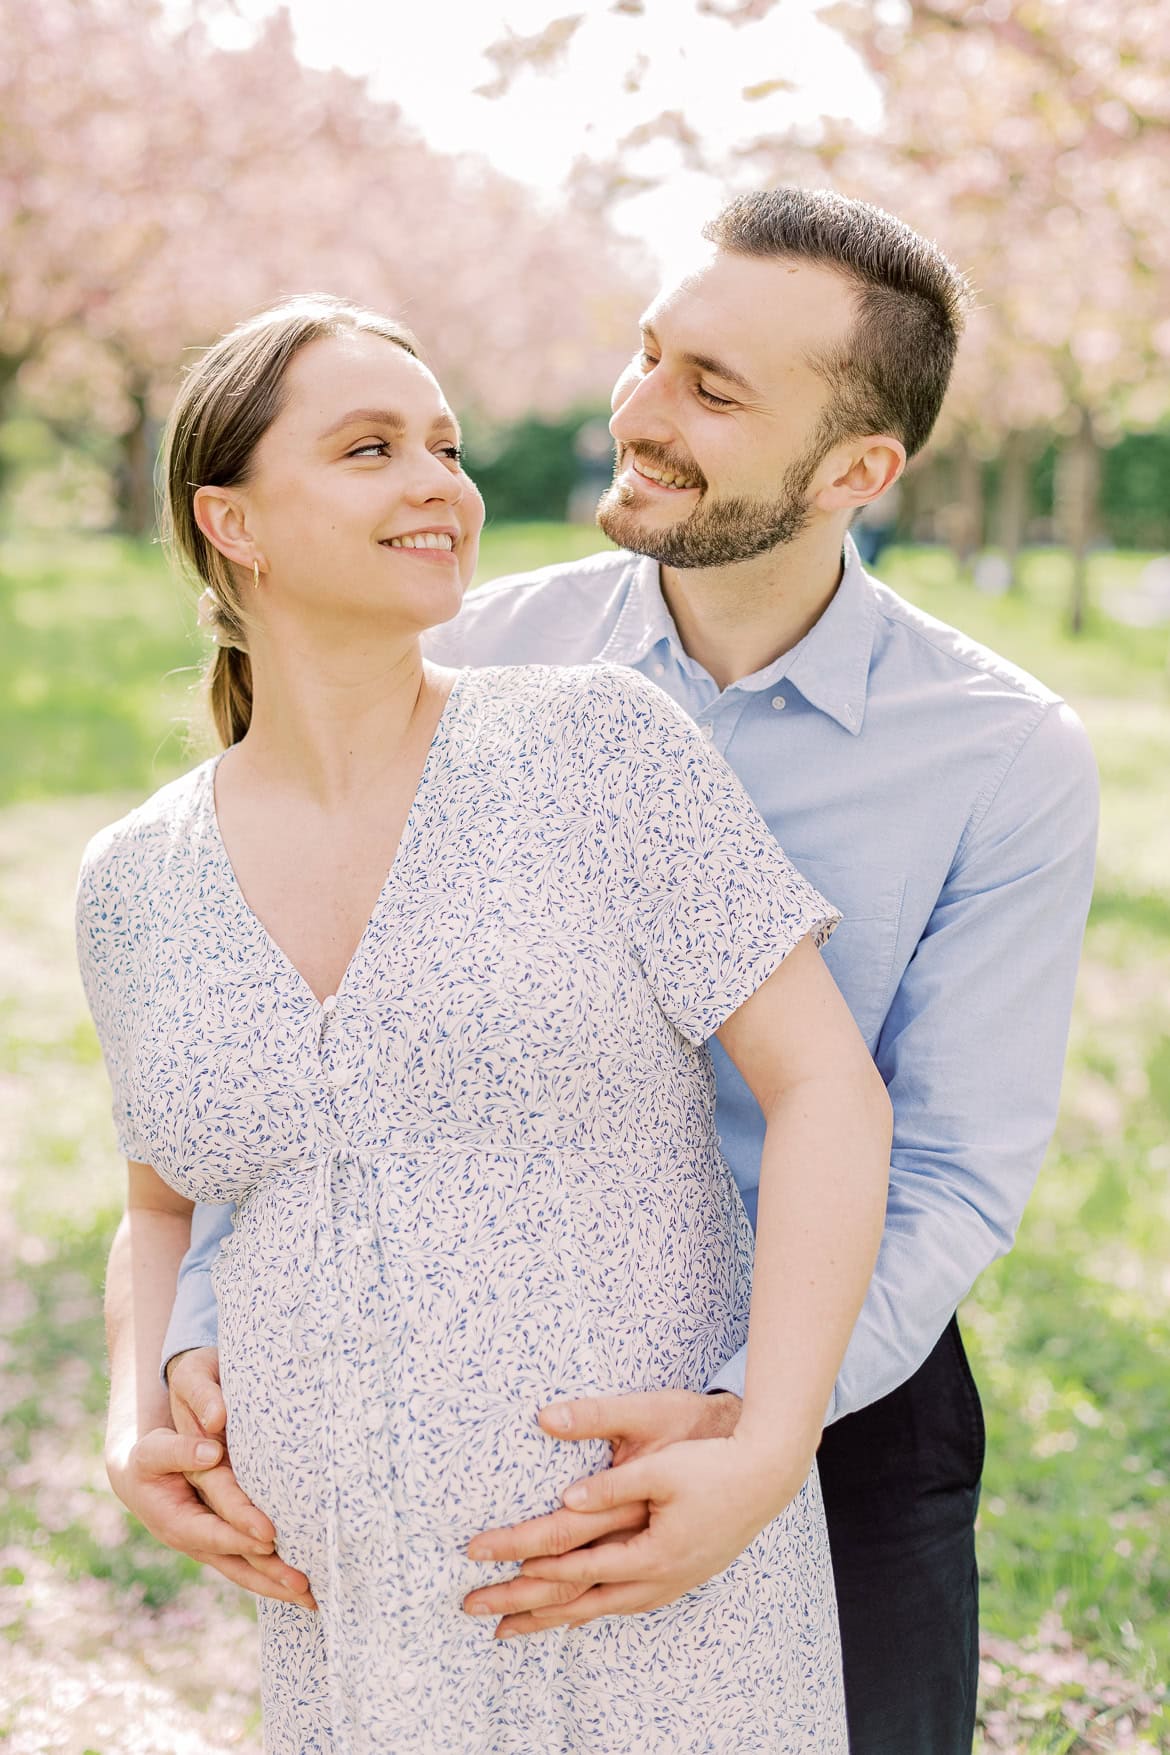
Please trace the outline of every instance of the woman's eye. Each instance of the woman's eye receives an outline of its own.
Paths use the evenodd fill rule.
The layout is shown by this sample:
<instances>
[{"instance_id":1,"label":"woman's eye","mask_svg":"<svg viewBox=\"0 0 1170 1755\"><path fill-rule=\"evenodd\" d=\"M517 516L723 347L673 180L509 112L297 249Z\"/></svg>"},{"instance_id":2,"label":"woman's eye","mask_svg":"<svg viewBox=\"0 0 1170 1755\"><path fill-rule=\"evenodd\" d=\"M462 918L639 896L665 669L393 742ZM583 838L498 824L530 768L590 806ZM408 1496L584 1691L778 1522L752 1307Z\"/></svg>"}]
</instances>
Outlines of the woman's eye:
<instances>
[{"instance_id":1,"label":"woman's eye","mask_svg":"<svg viewBox=\"0 0 1170 1755\"><path fill-rule=\"evenodd\" d=\"M367 455L373 453L389 453L389 445L387 441L370 441L350 451L347 455L353 457Z\"/></svg>"},{"instance_id":2,"label":"woman's eye","mask_svg":"<svg viewBox=\"0 0 1170 1755\"><path fill-rule=\"evenodd\" d=\"M733 400L719 397L700 385L697 387L697 395L709 406L715 408L728 408L734 406Z\"/></svg>"},{"instance_id":3,"label":"woman's eye","mask_svg":"<svg viewBox=\"0 0 1170 1755\"><path fill-rule=\"evenodd\" d=\"M461 446L457 444L451 444L441 447L441 454L447 457L456 464L461 464L463 459L463 450Z\"/></svg>"}]
</instances>

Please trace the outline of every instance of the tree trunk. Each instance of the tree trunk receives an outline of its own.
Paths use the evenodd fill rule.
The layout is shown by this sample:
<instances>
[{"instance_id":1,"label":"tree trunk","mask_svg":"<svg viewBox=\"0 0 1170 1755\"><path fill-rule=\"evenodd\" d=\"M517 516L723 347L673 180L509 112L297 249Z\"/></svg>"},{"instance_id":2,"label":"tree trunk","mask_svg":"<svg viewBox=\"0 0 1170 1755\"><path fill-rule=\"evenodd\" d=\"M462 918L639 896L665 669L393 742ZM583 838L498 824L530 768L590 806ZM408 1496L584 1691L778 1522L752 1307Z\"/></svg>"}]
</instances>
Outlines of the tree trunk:
<instances>
[{"instance_id":1,"label":"tree trunk","mask_svg":"<svg viewBox=\"0 0 1170 1755\"><path fill-rule=\"evenodd\" d=\"M6 418L15 395L17 376L28 355L22 353L12 355L0 354L0 426ZM12 469L0 451L0 511L2 509Z\"/></svg>"},{"instance_id":2,"label":"tree trunk","mask_svg":"<svg viewBox=\"0 0 1170 1755\"><path fill-rule=\"evenodd\" d=\"M133 424L121 437L116 486L119 528L128 534L145 538L153 533L155 522L155 505L153 471L155 444L154 424L148 410L146 385L138 384L129 392L134 414Z\"/></svg>"},{"instance_id":3,"label":"tree trunk","mask_svg":"<svg viewBox=\"0 0 1170 1755\"><path fill-rule=\"evenodd\" d=\"M901 494L895 540L913 541L921 522L924 508L923 489L923 471L920 467L908 469L898 481Z\"/></svg>"},{"instance_id":4,"label":"tree trunk","mask_svg":"<svg viewBox=\"0 0 1170 1755\"><path fill-rule=\"evenodd\" d=\"M970 574L974 557L982 544L984 516L982 464L966 435L959 435L953 451L954 489L950 504L944 509L945 533L961 571Z\"/></svg>"},{"instance_id":5,"label":"tree trunk","mask_svg":"<svg viewBox=\"0 0 1170 1755\"><path fill-rule=\"evenodd\" d=\"M1077 428L1061 448L1057 461L1055 487L1055 504L1057 528L1071 555L1070 593L1068 608L1068 627L1075 636L1084 632L1088 602L1088 551L1096 532L1097 505L1100 477L1100 462L1090 411L1079 408Z\"/></svg>"},{"instance_id":6,"label":"tree trunk","mask_svg":"<svg viewBox=\"0 0 1170 1755\"><path fill-rule=\"evenodd\" d=\"M1019 556L1024 540L1030 503L1030 476L1033 448L1031 434L1014 431L1008 434L1001 451L999 489L996 522L997 546L1002 550L1007 567L1008 589L1017 594L1022 588L1019 573Z\"/></svg>"},{"instance_id":7,"label":"tree trunk","mask_svg":"<svg viewBox=\"0 0 1170 1755\"><path fill-rule=\"evenodd\" d=\"M943 510L950 500L950 460L943 452L929 452L924 456L915 457L906 475L907 496L903 503L905 518L903 526L907 540L915 542L935 543L949 539L949 533L944 530Z\"/></svg>"}]
</instances>

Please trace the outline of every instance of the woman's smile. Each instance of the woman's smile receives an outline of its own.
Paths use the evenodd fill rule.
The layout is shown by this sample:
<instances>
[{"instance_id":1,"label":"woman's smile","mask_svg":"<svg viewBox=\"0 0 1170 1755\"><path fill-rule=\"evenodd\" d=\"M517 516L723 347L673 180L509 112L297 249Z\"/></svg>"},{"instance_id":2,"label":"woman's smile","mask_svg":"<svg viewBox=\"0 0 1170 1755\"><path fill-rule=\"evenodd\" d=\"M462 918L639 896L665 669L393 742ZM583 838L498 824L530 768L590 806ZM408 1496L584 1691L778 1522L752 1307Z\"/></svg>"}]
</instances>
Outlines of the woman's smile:
<instances>
[{"instance_id":1,"label":"woman's smile","mask_svg":"<svg viewBox=\"0 0 1170 1755\"><path fill-rule=\"evenodd\" d=\"M380 540L379 545L396 553L404 553L428 562L449 564L455 562L461 533L448 527L431 527Z\"/></svg>"}]
</instances>

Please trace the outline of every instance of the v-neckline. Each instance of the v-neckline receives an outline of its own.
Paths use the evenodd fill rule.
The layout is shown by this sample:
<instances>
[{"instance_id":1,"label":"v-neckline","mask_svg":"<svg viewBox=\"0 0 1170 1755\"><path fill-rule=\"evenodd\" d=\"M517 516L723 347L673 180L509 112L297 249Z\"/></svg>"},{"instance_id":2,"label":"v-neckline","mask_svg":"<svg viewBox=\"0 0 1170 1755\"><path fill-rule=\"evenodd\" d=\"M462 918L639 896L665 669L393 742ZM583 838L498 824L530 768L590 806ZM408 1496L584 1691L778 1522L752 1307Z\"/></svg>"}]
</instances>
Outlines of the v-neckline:
<instances>
[{"instance_id":1,"label":"v-neckline","mask_svg":"<svg viewBox=\"0 0 1170 1755\"><path fill-rule=\"evenodd\" d=\"M449 721L467 671L459 670L443 704L390 865L367 920L343 973L332 992L321 999L287 953L276 940L247 900L220 828L215 791L215 780L219 765L228 750L221 751L207 763L206 799L211 834L219 857L225 869L228 886L237 904L251 922L271 955L288 973L318 1011L329 1010L340 997L357 965L410 843L414 837L423 799L430 786L437 752L448 741Z\"/></svg>"}]
</instances>

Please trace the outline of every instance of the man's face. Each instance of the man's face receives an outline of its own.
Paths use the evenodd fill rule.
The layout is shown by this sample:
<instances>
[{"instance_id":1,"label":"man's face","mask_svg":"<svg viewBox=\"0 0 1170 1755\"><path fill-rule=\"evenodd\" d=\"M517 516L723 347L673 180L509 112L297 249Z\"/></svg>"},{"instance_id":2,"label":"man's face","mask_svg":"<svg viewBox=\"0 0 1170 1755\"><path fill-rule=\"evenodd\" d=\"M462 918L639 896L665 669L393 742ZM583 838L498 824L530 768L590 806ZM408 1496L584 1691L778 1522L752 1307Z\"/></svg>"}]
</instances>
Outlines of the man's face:
<instances>
[{"instance_id":1,"label":"man's face","mask_svg":"<svg viewBox=\"0 0 1170 1755\"><path fill-rule=\"evenodd\" d=\"M802 261L752 258L708 248L694 268L656 297L642 320L642 346L614 388L610 429L617 447L614 481L598 505L598 523L613 542L676 568L718 567L753 558L795 538L811 519L825 459L822 422L832 391L809 359L847 340L856 317L855 295L842 276Z\"/></svg>"}]
</instances>

